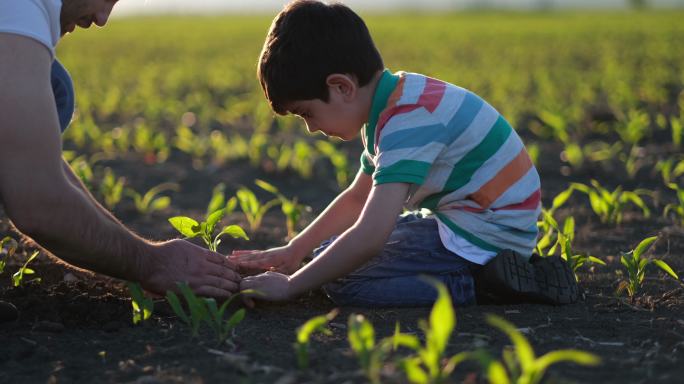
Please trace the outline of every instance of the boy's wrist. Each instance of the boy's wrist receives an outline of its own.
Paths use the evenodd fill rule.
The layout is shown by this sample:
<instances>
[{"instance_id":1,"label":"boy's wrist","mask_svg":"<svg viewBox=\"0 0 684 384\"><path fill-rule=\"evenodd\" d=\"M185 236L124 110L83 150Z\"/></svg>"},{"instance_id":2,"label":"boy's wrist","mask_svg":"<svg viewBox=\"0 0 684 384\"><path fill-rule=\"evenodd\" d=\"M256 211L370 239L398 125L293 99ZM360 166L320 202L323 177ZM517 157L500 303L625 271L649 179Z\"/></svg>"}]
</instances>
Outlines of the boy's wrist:
<instances>
[{"instance_id":1,"label":"boy's wrist","mask_svg":"<svg viewBox=\"0 0 684 384\"><path fill-rule=\"evenodd\" d=\"M287 248L290 250L291 254L295 255L299 261L303 260L312 250L304 244L300 238L294 238L288 243Z\"/></svg>"}]
</instances>

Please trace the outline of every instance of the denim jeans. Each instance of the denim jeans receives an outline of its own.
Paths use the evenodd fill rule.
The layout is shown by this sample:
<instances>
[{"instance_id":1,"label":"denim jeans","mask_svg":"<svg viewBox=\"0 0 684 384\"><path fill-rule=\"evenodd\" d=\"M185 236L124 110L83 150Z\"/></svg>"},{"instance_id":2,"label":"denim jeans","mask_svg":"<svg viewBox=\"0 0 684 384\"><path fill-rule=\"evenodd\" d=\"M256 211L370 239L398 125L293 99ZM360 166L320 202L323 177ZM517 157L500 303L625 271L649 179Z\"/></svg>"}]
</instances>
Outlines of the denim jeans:
<instances>
[{"instance_id":1,"label":"denim jeans","mask_svg":"<svg viewBox=\"0 0 684 384\"><path fill-rule=\"evenodd\" d=\"M333 302L341 306L380 307L410 307L431 306L437 298L437 291L431 284L422 279L421 275L432 276L445 284L452 297L453 305L462 306L475 304L475 287L471 269L476 269L477 265L446 249L440 239L436 220L432 217L425 217L419 213L408 213L397 218L396 226L381 253L350 274L324 285L323 290ZM313 258L318 257L337 237L333 237L314 250Z\"/></svg>"},{"instance_id":2,"label":"denim jeans","mask_svg":"<svg viewBox=\"0 0 684 384\"><path fill-rule=\"evenodd\" d=\"M74 110L75 104L73 83L69 74L65 68L61 64L58 60L54 60L51 69L51 84L55 100L61 131L64 132L68 126L72 118Z\"/></svg>"}]
</instances>

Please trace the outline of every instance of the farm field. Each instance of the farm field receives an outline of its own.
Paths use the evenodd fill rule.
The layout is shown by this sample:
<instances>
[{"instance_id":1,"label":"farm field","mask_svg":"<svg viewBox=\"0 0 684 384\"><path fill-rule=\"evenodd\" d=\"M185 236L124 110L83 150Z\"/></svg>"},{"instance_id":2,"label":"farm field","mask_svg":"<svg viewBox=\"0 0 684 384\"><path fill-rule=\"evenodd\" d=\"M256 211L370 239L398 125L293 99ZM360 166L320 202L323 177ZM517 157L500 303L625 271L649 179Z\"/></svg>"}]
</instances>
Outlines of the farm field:
<instances>
[{"instance_id":1,"label":"farm field","mask_svg":"<svg viewBox=\"0 0 684 384\"><path fill-rule=\"evenodd\" d=\"M582 297L577 304L559 307L536 305L481 305L455 309L456 324L445 355L484 349L499 360L512 341L485 321L486 314L497 314L518 327L539 354L570 347L599 355L602 364L587 367L564 362L549 368L544 383L678 383L684 374L684 57L684 12L637 12L484 13L367 15L366 21L389 69L423 73L471 89L497 108L520 133L540 171L545 214L541 219L540 254L564 255L576 266ZM301 230L347 185L358 169L361 141L342 142L307 133L302 121L272 115L255 77L256 61L271 18L258 16L195 17L113 19L105 29L77 32L61 41L57 55L73 77L78 111L64 137L65 155L91 192L124 223L145 238L163 240L180 236L167 219L181 215L202 221L212 196L229 198L250 190L263 205L276 196L254 182L258 179L270 183L287 199L301 205L290 230ZM209 327L201 327L196 338L164 298L155 298L152 318L134 326L127 284L58 264L42 253L28 264L33 271L16 287L13 278L37 248L13 233L4 212L0 218L0 233L20 242L14 254L6 241L0 256L0 297L19 307L19 321L0 325L0 382L269 383L358 383L367 381L347 339L349 315L362 314L374 325L377 338L392 336L399 320L402 332L423 336L417 322L430 316L430 308L342 308L330 324L330 335L315 334L310 343L309 370L299 370L295 351L296 329L312 317L327 314L336 307L318 290L288 304L257 303L221 344ZM225 236L218 251L266 248L285 244L290 234L280 200L265 213L262 221L237 203L221 223L241 225L250 240ZM642 287L627 290L628 273L620 258L654 235L655 241L642 256L663 261L680 277L674 279L654 262L647 265ZM491 379L476 361L465 361L445 382L481 383ZM409 382L397 360L412 352L402 348L385 359L381 382Z\"/></svg>"}]
</instances>

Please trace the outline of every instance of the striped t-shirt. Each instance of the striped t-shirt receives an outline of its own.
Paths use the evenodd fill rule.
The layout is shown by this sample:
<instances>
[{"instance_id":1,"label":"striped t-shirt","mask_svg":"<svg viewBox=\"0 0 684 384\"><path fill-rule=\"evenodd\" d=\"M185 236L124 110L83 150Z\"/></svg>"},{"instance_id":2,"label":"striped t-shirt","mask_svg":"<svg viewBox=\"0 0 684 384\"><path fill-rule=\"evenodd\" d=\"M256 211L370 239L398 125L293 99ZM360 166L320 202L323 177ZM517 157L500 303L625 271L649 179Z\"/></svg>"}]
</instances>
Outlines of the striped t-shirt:
<instances>
[{"instance_id":1,"label":"striped t-shirt","mask_svg":"<svg viewBox=\"0 0 684 384\"><path fill-rule=\"evenodd\" d=\"M393 75L385 69L375 92L368 123L364 126L362 137L365 149L361 157L361 167L364 173L372 175L375 185L395 182L412 184L407 207L411 209L426 208L434 213L438 221L441 240L447 249L475 263L484 264L503 249L512 249L525 256L530 256L535 245L538 231L536 223L541 210L539 176L520 138L505 119L491 106L475 94L463 88L418 74L399 72Z\"/></svg>"}]
</instances>

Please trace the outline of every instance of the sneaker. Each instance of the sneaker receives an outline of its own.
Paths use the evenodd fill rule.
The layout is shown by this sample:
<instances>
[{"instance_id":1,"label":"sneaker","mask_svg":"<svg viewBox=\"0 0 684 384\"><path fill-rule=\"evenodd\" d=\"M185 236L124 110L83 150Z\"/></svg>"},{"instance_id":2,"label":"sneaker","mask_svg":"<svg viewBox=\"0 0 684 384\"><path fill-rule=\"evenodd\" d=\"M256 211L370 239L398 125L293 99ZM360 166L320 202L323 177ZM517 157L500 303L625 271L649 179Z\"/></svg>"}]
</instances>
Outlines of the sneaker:
<instances>
[{"instance_id":1,"label":"sneaker","mask_svg":"<svg viewBox=\"0 0 684 384\"><path fill-rule=\"evenodd\" d=\"M570 304L576 302L578 298L578 287L573 273L567 263L559 257L540 257L536 255L528 259L511 250L503 250L488 263L479 270L476 280L476 287L478 284L478 302L483 303L511 304L522 303L539 303L555 305Z\"/></svg>"},{"instance_id":2,"label":"sneaker","mask_svg":"<svg viewBox=\"0 0 684 384\"><path fill-rule=\"evenodd\" d=\"M17 308L12 304L8 302L0 301L0 323L10 322L14 321L18 318L19 314Z\"/></svg>"}]
</instances>

